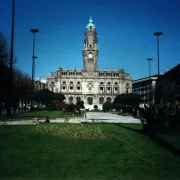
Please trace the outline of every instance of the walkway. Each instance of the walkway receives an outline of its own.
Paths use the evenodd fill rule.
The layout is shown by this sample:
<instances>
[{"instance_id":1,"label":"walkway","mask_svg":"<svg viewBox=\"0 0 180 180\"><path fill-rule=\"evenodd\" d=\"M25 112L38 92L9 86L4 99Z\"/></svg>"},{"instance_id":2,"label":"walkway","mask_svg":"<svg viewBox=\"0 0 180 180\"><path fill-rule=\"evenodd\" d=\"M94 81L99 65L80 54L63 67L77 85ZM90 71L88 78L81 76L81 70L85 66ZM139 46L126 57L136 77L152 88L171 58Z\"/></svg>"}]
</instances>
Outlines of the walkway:
<instances>
[{"instance_id":1,"label":"walkway","mask_svg":"<svg viewBox=\"0 0 180 180\"><path fill-rule=\"evenodd\" d=\"M130 123L141 124L140 119L134 118L131 116L123 116L116 114L109 113L99 112L89 112L88 111L87 116L86 122L97 122L112 123Z\"/></svg>"},{"instance_id":2,"label":"walkway","mask_svg":"<svg viewBox=\"0 0 180 180\"><path fill-rule=\"evenodd\" d=\"M69 123L79 123L84 122L93 123L97 122L97 123L101 122L106 123L130 123L139 124L141 123L139 119L134 118L130 116L121 116L116 114L100 112L87 112L86 115L87 118L71 118L66 122ZM8 120L2 121L1 120L0 125L34 125L38 123L37 120L33 119L31 120L22 120L6 121ZM55 123L64 123L65 121L66 120L62 118L59 118L55 119L51 119L50 122ZM39 122L44 122L45 120L45 119L43 120L39 120Z\"/></svg>"}]
</instances>

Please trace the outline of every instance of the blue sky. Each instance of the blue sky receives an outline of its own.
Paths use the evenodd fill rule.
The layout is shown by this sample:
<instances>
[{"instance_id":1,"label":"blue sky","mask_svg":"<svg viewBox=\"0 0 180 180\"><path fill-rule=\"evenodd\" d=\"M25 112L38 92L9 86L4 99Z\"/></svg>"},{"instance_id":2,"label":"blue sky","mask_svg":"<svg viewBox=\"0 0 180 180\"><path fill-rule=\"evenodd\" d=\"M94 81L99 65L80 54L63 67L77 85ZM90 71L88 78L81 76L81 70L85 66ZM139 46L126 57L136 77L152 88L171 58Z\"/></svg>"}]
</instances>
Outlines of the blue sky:
<instances>
[{"instance_id":1,"label":"blue sky","mask_svg":"<svg viewBox=\"0 0 180 180\"><path fill-rule=\"evenodd\" d=\"M16 0L15 31L15 46L14 53L17 59L16 66L31 75L32 58L32 35L29 31L30 28L38 28L40 32L36 35L36 51L35 55L39 57L36 60L36 77L49 76L50 72L56 71L58 67L69 68L73 68L82 69L83 65L82 51L83 45L85 27L91 15L97 29L99 44L99 56L98 61L99 69L109 69L116 70L123 67L125 71L130 73L133 79L141 78L148 75L148 63L146 59L150 57L153 58L152 65L152 74L157 73L157 62L156 39L153 35L153 32L160 31L164 32L160 39L160 73L180 63L180 12L179 10L180 4L179 0ZM4 0L0 7L0 32L2 30L10 43L11 19L11 0Z\"/></svg>"}]
</instances>

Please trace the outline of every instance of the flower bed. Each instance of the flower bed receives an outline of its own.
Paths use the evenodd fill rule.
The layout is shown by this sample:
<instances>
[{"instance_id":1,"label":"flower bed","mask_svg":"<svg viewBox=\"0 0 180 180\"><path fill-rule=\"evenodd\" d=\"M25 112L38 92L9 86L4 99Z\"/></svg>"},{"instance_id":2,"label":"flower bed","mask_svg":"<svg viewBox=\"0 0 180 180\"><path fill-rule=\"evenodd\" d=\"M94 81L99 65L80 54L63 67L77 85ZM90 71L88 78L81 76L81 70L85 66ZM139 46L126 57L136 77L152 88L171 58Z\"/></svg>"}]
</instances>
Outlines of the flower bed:
<instances>
[{"instance_id":1,"label":"flower bed","mask_svg":"<svg viewBox=\"0 0 180 180\"><path fill-rule=\"evenodd\" d=\"M47 124L41 123L36 126L36 132L38 132L44 134L50 134L59 136L64 138L68 138L73 139L71 138L84 139L97 139L95 138L101 139L108 138L111 136L106 135L102 130L102 125L96 126L90 125L86 125L80 124L82 125L70 124L65 124L65 125L60 127L59 125L53 124L49 125Z\"/></svg>"}]
</instances>

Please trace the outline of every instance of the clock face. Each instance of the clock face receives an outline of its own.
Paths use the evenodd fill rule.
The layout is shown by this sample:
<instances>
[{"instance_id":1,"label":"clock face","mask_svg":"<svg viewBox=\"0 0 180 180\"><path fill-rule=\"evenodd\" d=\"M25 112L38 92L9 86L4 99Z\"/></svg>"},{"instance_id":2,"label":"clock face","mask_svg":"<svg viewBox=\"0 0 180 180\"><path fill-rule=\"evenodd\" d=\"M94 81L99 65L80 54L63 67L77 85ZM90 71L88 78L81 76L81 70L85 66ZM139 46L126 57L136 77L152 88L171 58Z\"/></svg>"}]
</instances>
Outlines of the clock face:
<instances>
[{"instance_id":1,"label":"clock face","mask_svg":"<svg viewBox=\"0 0 180 180\"><path fill-rule=\"evenodd\" d=\"M91 53L87 56L90 58L92 58L92 54Z\"/></svg>"}]
</instances>

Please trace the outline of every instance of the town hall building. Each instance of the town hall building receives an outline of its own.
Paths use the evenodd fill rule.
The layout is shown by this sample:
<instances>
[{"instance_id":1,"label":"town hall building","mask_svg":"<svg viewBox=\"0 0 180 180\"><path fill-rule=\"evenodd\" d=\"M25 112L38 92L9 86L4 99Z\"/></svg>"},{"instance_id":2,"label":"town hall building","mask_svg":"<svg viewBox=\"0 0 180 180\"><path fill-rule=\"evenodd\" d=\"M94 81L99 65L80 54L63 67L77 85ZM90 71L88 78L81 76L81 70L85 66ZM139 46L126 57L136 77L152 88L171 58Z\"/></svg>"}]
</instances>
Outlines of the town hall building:
<instances>
[{"instance_id":1,"label":"town hall building","mask_svg":"<svg viewBox=\"0 0 180 180\"><path fill-rule=\"evenodd\" d=\"M66 103L70 104L72 103L76 104L76 102L80 100L84 101L85 108L93 109L94 105L97 105L99 109L102 109L102 105L106 102L113 102L114 98L119 94L132 92L132 80L129 73L125 73L124 69L114 70L102 70L98 69L98 53L99 55L98 46L98 42L97 33L95 25L93 21L90 16L89 22L85 29L84 46L82 51L83 59L83 70L73 69L67 69L59 68L56 72L52 72L48 78L48 89L52 91L64 94L66 98Z\"/></svg>"}]
</instances>

